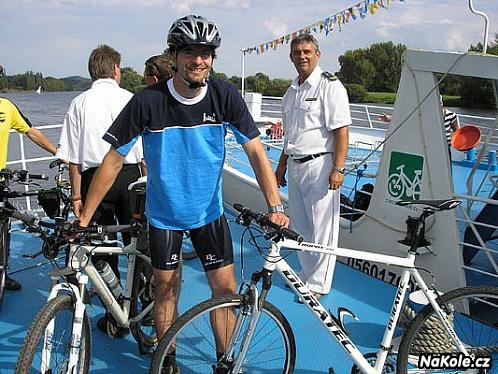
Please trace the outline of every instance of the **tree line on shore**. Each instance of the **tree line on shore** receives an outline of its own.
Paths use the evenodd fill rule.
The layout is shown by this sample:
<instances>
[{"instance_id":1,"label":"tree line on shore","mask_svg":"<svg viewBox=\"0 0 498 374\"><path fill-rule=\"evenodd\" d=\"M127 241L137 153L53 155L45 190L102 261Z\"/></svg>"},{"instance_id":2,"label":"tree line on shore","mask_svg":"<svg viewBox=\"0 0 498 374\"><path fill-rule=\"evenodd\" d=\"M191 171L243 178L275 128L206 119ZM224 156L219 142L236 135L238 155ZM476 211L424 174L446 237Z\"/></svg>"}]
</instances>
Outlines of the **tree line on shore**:
<instances>
[{"instance_id":1,"label":"tree line on shore","mask_svg":"<svg viewBox=\"0 0 498 374\"><path fill-rule=\"evenodd\" d=\"M407 47L402 44L395 44L391 41L373 44L369 47L346 51L343 55L339 56L340 70L335 73L342 82L346 86L351 102L365 102L372 98L371 92L392 93L392 95L384 95L382 100L393 101L397 92L402 66L402 56ZM495 101L490 80L451 75L447 75L440 85L440 92L450 98L446 100L446 104L452 106L495 108ZM91 82L88 78L76 77L59 78L49 77L44 78L42 74L29 71L23 74L0 76L0 91L25 90L35 91L40 85L45 91L59 91L70 90L81 91L90 87ZM282 96L291 83L291 79L272 79L263 73L259 72L254 75L245 78L245 90L249 92L257 92L267 96ZM142 76L130 67L122 67L121 86L132 92L136 92L146 86ZM235 76L228 77L225 73L213 71L210 77L227 81L232 84L240 90L242 81L241 77ZM498 33L488 47L487 53L498 55ZM483 51L482 43L470 46L469 51Z\"/></svg>"}]
</instances>

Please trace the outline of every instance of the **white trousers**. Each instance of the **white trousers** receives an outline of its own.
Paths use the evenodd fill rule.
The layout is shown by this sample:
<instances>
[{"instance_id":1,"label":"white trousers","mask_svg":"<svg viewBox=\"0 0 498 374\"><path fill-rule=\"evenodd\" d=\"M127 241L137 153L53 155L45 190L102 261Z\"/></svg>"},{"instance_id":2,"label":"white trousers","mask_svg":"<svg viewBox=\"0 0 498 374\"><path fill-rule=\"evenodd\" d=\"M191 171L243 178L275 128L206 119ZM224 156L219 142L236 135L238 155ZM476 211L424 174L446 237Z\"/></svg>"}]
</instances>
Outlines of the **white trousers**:
<instances>
[{"instance_id":1,"label":"white trousers","mask_svg":"<svg viewBox=\"0 0 498 374\"><path fill-rule=\"evenodd\" d=\"M288 163L288 179L290 226L296 231L304 236L305 241L337 246L339 228L340 210L340 190L329 190L329 176L332 168L333 160L332 154L327 154L310 161L300 164L289 158ZM336 260L336 256L309 252L299 252L298 255L301 266L301 277L310 290L324 294L329 293L332 282Z\"/></svg>"}]
</instances>

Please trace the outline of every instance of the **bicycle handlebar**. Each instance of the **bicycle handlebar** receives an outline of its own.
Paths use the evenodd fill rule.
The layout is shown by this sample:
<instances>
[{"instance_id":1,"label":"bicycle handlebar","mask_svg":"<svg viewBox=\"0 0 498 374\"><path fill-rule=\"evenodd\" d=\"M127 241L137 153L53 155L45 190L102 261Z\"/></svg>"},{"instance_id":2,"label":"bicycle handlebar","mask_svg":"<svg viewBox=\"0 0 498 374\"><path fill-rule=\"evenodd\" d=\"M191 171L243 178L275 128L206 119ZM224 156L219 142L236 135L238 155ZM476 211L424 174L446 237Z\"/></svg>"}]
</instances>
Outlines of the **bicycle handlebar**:
<instances>
[{"instance_id":1,"label":"bicycle handlebar","mask_svg":"<svg viewBox=\"0 0 498 374\"><path fill-rule=\"evenodd\" d=\"M21 182L26 182L31 179L32 181L33 179L40 180L46 180L50 179L46 175L42 174L31 174L26 170L20 170L2 169L0 172L0 176L1 176L9 180L17 180Z\"/></svg>"},{"instance_id":2,"label":"bicycle handlebar","mask_svg":"<svg viewBox=\"0 0 498 374\"><path fill-rule=\"evenodd\" d=\"M38 217L26 213L22 213L16 210L5 207L2 207L1 210L8 215L23 222L32 229L36 229L42 227L57 230L60 236L75 236L80 239L103 239L107 234L111 234L121 232L131 232L135 228L131 225L98 225L86 227L82 227L73 223L66 222L62 223L54 223L41 221Z\"/></svg>"},{"instance_id":3,"label":"bicycle handlebar","mask_svg":"<svg viewBox=\"0 0 498 374\"><path fill-rule=\"evenodd\" d=\"M300 243L304 240L304 237L300 234L290 229L283 226L277 224L271 221L266 214L260 213L254 213L249 209L240 204L237 203L233 205L234 209L241 213L242 218L249 218L255 221L259 225L263 227L269 227L285 237L292 240L296 241Z\"/></svg>"},{"instance_id":4,"label":"bicycle handlebar","mask_svg":"<svg viewBox=\"0 0 498 374\"><path fill-rule=\"evenodd\" d=\"M46 228L53 229L57 228L57 224L53 223L41 221L38 217L31 214L19 212L18 210L3 207L2 210L12 217L21 221L31 228L37 228L42 227Z\"/></svg>"},{"instance_id":5,"label":"bicycle handlebar","mask_svg":"<svg viewBox=\"0 0 498 374\"><path fill-rule=\"evenodd\" d=\"M90 240L94 239L99 240L105 240L108 234L111 234L121 232L133 232L134 227L130 225L97 225L86 227L84 227L77 225L77 222L71 223L67 222L59 226L58 231L63 236L76 238L77 239Z\"/></svg>"},{"instance_id":6,"label":"bicycle handlebar","mask_svg":"<svg viewBox=\"0 0 498 374\"><path fill-rule=\"evenodd\" d=\"M22 213L16 210L11 210L10 214L13 218L17 219L25 223L26 225L31 226L38 226L38 218L30 214Z\"/></svg>"}]
</instances>

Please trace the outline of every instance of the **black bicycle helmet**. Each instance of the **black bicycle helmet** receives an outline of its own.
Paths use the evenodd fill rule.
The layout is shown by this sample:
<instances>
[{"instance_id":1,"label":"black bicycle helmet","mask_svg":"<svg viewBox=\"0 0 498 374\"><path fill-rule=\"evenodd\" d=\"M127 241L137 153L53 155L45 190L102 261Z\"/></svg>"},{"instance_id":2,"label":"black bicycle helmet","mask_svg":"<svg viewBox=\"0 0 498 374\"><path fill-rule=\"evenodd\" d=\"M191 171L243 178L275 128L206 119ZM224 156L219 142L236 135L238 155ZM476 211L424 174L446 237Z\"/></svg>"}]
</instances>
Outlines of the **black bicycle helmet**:
<instances>
[{"instance_id":1,"label":"black bicycle helmet","mask_svg":"<svg viewBox=\"0 0 498 374\"><path fill-rule=\"evenodd\" d=\"M169 47L173 49L180 48L190 45L205 45L215 49L219 47L221 43L221 39L217 28L214 22L208 20L201 16L189 15L179 19L174 22L169 31L167 41Z\"/></svg>"}]
</instances>

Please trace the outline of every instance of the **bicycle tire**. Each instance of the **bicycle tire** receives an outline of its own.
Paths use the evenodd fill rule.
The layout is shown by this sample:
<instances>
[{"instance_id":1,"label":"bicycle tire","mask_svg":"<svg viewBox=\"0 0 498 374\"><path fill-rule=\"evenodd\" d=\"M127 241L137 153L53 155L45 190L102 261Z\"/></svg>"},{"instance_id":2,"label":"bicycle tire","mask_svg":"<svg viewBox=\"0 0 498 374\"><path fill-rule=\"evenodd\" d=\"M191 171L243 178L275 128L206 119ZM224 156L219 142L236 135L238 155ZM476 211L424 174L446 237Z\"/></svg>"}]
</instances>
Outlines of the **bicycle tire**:
<instances>
[{"instance_id":1,"label":"bicycle tire","mask_svg":"<svg viewBox=\"0 0 498 374\"><path fill-rule=\"evenodd\" d=\"M140 314L148 305L154 301L154 284L152 267L150 263L137 256L136 260L130 308L130 317L132 318ZM136 341L147 349L152 347L157 343L157 339L153 317L153 309L148 313L138 322L130 323L130 329Z\"/></svg>"},{"instance_id":2,"label":"bicycle tire","mask_svg":"<svg viewBox=\"0 0 498 374\"><path fill-rule=\"evenodd\" d=\"M491 355L494 369L498 364L498 287L473 286L456 289L444 294L438 298L439 305L447 305L453 311L449 317L459 338L464 344L469 352L478 356ZM458 352L450 341L446 331L439 325L433 321L439 322L431 305L428 305L416 315L404 334L401 341L397 359L397 373L403 374L413 371L419 373L432 372L419 369L419 360L422 353L430 353L434 354ZM440 338L436 345L435 341L436 337ZM455 372L455 367L447 372ZM438 373L445 372L437 369ZM430 324L432 329L427 330Z\"/></svg>"},{"instance_id":3,"label":"bicycle tire","mask_svg":"<svg viewBox=\"0 0 498 374\"><path fill-rule=\"evenodd\" d=\"M8 255L8 251L10 243L9 222L1 220L3 221L0 224L0 308L2 307L4 294L5 290L5 285L7 273Z\"/></svg>"},{"instance_id":4,"label":"bicycle tire","mask_svg":"<svg viewBox=\"0 0 498 374\"><path fill-rule=\"evenodd\" d=\"M53 336L56 340L52 339L51 343L53 347L51 354L51 360L48 372L56 373L65 372L71 344L72 327L74 315L74 303L71 295L59 295L52 299L44 306L36 317L29 329L18 357L15 370L15 374L40 373L41 355L41 348L45 345L44 336L45 330L50 321L56 317ZM80 351L79 362L76 373L81 374L86 374L89 372L91 349L91 339L90 322L87 313L85 311L80 342ZM67 335L59 340L57 336L58 331ZM61 348L62 353L56 353L54 349ZM63 312L69 312L68 316Z\"/></svg>"},{"instance_id":5,"label":"bicycle tire","mask_svg":"<svg viewBox=\"0 0 498 374\"><path fill-rule=\"evenodd\" d=\"M212 332L212 325L215 321L214 311L220 313L224 309L232 311L238 311L237 318L250 320L246 313L239 313L249 305L247 296L240 295L227 295L205 301L192 308L176 320L160 341L152 360L149 373L160 373L167 354L174 346L176 350L176 365L181 373L231 373L230 364L227 360L217 360L215 337ZM291 328L286 318L276 307L265 301L262 310L262 314L253 334L244 362L243 372L251 374L272 372L289 374L294 372L296 352L294 336ZM240 339L246 334L247 322L242 324ZM239 352L239 347L235 343L233 359ZM281 355L276 357L273 356L278 348L282 349ZM230 338L226 333L225 341ZM238 336L235 341L240 343ZM276 342L277 348L272 345Z\"/></svg>"},{"instance_id":6,"label":"bicycle tire","mask_svg":"<svg viewBox=\"0 0 498 374\"><path fill-rule=\"evenodd\" d=\"M198 256L197 252L196 252L190 239L190 234L189 232L185 232L184 234L181 251L182 259L187 260L191 260L197 258Z\"/></svg>"}]
</instances>

